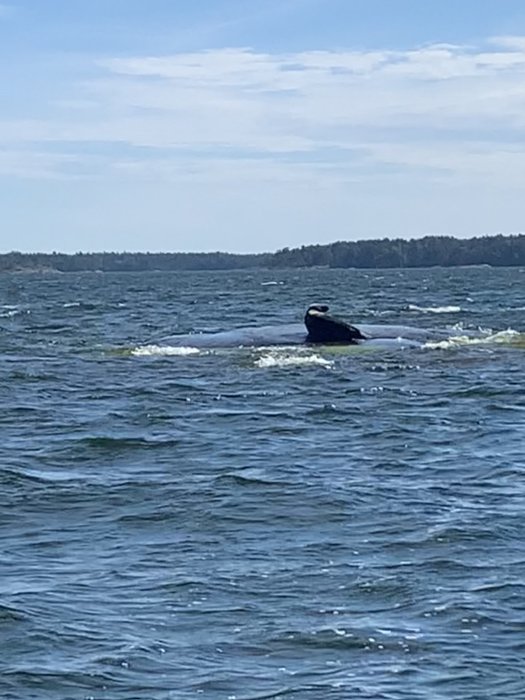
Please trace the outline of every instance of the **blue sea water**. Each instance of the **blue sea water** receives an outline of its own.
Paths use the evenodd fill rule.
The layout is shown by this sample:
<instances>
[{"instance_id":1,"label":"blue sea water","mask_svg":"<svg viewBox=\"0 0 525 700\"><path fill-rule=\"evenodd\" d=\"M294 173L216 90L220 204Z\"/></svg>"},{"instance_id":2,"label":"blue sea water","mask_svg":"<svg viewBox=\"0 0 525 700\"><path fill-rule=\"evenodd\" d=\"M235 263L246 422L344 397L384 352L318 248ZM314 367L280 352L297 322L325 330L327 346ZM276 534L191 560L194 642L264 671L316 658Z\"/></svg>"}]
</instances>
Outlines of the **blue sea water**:
<instances>
[{"instance_id":1,"label":"blue sea water","mask_svg":"<svg viewBox=\"0 0 525 700\"><path fill-rule=\"evenodd\" d=\"M525 457L525 270L481 268L370 271L320 270L118 274L13 274L0 276L0 699L5 700L216 700L304 699L469 700L525 698ZM163 340L175 333L223 330L238 326L300 321L307 304L327 301L334 312L353 321L450 328L451 339L416 348L381 349L318 347L201 349L172 347Z\"/></svg>"}]
</instances>

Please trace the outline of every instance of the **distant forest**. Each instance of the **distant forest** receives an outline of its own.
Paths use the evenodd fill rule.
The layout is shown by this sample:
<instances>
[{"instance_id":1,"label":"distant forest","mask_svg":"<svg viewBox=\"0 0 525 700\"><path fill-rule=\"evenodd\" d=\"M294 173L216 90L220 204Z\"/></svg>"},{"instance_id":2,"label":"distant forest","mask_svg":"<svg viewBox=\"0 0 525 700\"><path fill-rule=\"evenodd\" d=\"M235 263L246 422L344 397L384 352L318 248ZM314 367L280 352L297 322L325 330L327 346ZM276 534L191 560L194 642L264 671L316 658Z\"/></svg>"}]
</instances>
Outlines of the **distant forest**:
<instances>
[{"instance_id":1,"label":"distant forest","mask_svg":"<svg viewBox=\"0 0 525 700\"><path fill-rule=\"evenodd\" d=\"M493 266L525 266L525 234L507 236L499 235L460 239L449 236L430 236L409 240L384 238L379 240L340 241L324 245L310 245L292 249L284 248L274 253L252 254L236 254L220 252L202 253L154 253L112 252L67 254L59 253L28 253L12 252L0 255L0 272L34 271L81 272L85 271L124 272L188 270L224 270L254 268L288 268L311 267L348 268L400 268L442 266L458 266L487 264Z\"/></svg>"}]
</instances>

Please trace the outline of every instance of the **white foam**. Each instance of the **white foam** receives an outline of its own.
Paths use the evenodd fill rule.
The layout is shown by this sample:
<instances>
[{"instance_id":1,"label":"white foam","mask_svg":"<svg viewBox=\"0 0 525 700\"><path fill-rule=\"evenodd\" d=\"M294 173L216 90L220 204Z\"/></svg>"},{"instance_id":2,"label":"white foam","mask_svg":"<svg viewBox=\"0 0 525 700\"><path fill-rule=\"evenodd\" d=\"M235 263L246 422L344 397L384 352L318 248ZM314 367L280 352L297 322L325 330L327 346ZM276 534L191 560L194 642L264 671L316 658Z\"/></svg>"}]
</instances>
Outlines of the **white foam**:
<instances>
[{"instance_id":1,"label":"white foam","mask_svg":"<svg viewBox=\"0 0 525 700\"><path fill-rule=\"evenodd\" d=\"M483 345L502 344L511 345L519 342L524 339L522 334L512 329L488 334L480 337L470 337L463 335L454 336L442 341L432 341L425 343L424 347L434 349L445 349L468 345Z\"/></svg>"},{"instance_id":2,"label":"white foam","mask_svg":"<svg viewBox=\"0 0 525 700\"><path fill-rule=\"evenodd\" d=\"M198 354L201 352L198 348L185 346L180 347L170 346L147 345L134 348L131 352L132 355L137 356L186 356Z\"/></svg>"},{"instance_id":3,"label":"white foam","mask_svg":"<svg viewBox=\"0 0 525 700\"><path fill-rule=\"evenodd\" d=\"M306 366L320 366L328 368L333 367L333 363L317 354L303 354L291 352L274 351L270 351L262 355L255 361L255 367L264 368Z\"/></svg>"},{"instance_id":4,"label":"white foam","mask_svg":"<svg viewBox=\"0 0 525 700\"><path fill-rule=\"evenodd\" d=\"M426 313L433 313L437 314L446 313L458 313L462 310L460 306L450 305L446 306L426 307L422 307L413 304L409 304L408 309L410 311L416 311Z\"/></svg>"}]
</instances>

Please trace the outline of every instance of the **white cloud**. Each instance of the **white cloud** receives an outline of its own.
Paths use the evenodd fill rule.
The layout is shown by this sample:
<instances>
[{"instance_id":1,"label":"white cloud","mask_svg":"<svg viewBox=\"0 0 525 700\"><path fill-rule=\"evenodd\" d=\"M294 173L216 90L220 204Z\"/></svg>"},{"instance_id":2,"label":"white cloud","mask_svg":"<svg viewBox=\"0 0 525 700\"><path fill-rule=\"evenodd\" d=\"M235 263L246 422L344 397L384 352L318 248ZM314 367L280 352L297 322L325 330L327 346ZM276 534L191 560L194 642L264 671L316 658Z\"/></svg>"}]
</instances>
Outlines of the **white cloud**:
<instances>
[{"instance_id":1,"label":"white cloud","mask_svg":"<svg viewBox=\"0 0 525 700\"><path fill-rule=\"evenodd\" d=\"M525 37L523 36L505 35L507 36L501 36L491 37L488 41L488 43L493 45L512 50L517 50L518 52L525 51Z\"/></svg>"},{"instance_id":2,"label":"white cloud","mask_svg":"<svg viewBox=\"0 0 525 700\"><path fill-rule=\"evenodd\" d=\"M0 174L23 179L51 180L64 179L69 180L75 176L74 169L81 164L77 156L66 154L55 154L44 151L15 149L0 150Z\"/></svg>"},{"instance_id":3,"label":"white cloud","mask_svg":"<svg viewBox=\"0 0 525 700\"><path fill-rule=\"evenodd\" d=\"M118 112L134 109L148 110L149 114L127 124L123 132L132 142L158 146L197 145L219 145L268 151L315 149L327 141L334 143L333 127L377 129L406 128L433 129L437 138L446 130L525 127L525 50L475 50L468 47L439 45L402 52L315 51L281 55L257 53L246 49L228 49L158 58L116 59L105 64L114 75L92 87L99 98ZM339 137L342 147L353 145L347 135ZM139 123L146 125L147 139Z\"/></svg>"},{"instance_id":4,"label":"white cloud","mask_svg":"<svg viewBox=\"0 0 525 700\"><path fill-rule=\"evenodd\" d=\"M311 51L273 55L239 47L163 56L120 58L99 62L103 77L82 84L56 104L54 118L39 119L37 114L0 124L0 142L27 162L27 153L19 146L34 144L37 163L45 149L59 146L82 161L102 146L115 152L92 162L85 172L92 176L115 167L137 177L178 177L177 172L222 179L225 172L251 177L303 180L307 171L319 181L387 176L394 165L396 178L405 168L408 178L417 168L421 177L491 178L502 183L509 173L521 178L522 143L525 126L525 37L499 37L480 47L440 44L401 51ZM1 168L5 172L10 161L16 171L16 155ZM56 169L63 172L63 162L57 158ZM149 149L147 154L121 150Z\"/></svg>"}]
</instances>

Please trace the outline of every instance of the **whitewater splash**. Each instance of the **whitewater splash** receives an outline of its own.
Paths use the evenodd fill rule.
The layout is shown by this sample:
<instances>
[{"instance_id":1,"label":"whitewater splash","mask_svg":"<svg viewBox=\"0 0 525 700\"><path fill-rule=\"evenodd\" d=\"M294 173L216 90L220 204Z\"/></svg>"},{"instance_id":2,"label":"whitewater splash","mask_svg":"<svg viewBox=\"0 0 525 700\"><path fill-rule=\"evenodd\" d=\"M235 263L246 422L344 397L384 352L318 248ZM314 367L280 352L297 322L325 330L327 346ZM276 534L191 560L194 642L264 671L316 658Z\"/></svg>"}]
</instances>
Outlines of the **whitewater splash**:
<instances>
[{"instance_id":1,"label":"whitewater splash","mask_svg":"<svg viewBox=\"0 0 525 700\"><path fill-rule=\"evenodd\" d=\"M334 363L324 358L318 354L310 354L298 353L293 351L273 350L268 350L257 359L254 364L259 368L282 368L289 367L320 366L326 368L332 368Z\"/></svg>"},{"instance_id":2,"label":"whitewater splash","mask_svg":"<svg viewBox=\"0 0 525 700\"><path fill-rule=\"evenodd\" d=\"M294 348L272 348L267 348L260 349L253 363L254 366L261 369L318 366L331 369L334 365L333 361L327 359L316 353L307 353L298 351ZM131 350L130 354L136 357L153 357L157 356L184 357L209 354L211 352L188 346L177 346L148 344L144 346L139 346Z\"/></svg>"},{"instance_id":3,"label":"whitewater splash","mask_svg":"<svg viewBox=\"0 0 525 700\"><path fill-rule=\"evenodd\" d=\"M469 345L492 345L496 344L514 346L525 346L525 334L508 328L507 330L494 333L491 330L484 335L479 337L475 337L463 335L452 336L446 340L436 341L430 341L424 344L423 348L438 349L446 349Z\"/></svg>"},{"instance_id":4,"label":"whitewater splash","mask_svg":"<svg viewBox=\"0 0 525 700\"><path fill-rule=\"evenodd\" d=\"M426 313L443 314L458 313L462 311L461 306L450 305L446 306L426 307L422 307L412 304L408 304L408 311L414 311Z\"/></svg>"},{"instance_id":5,"label":"whitewater splash","mask_svg":"<svg viewBox=\"0 0 525 700\"><path fill-rule=\"evenodd\" d=\"M18 305L5 304L0 306L0 318L13 318L20 315L27 315L31 313L29 309L21 307Z\"/></svg>"},{"instance_id":6,"label":"whitewater splash","mask_svg":"<svg viewBox=\"0 0 525 700\"><path fill-rule=\"evenodd\" d=\"M130 352L134 356L142 357L149 356L187 356L201 354L201 352L198 348L185 346L177 347L167 345L163 346L150 344L152 345L140 346L135 348Z\"/></svg>"}]
</instances>

